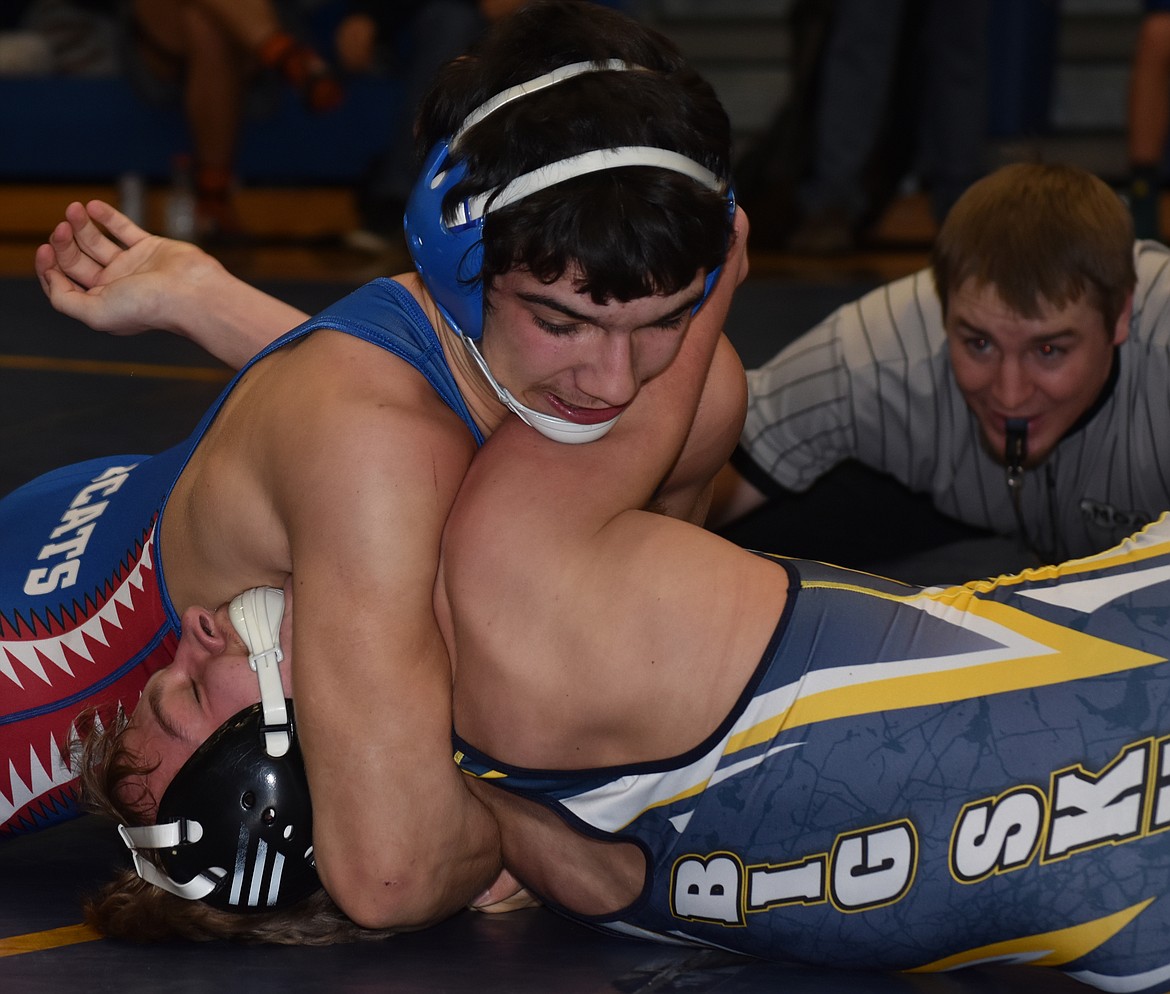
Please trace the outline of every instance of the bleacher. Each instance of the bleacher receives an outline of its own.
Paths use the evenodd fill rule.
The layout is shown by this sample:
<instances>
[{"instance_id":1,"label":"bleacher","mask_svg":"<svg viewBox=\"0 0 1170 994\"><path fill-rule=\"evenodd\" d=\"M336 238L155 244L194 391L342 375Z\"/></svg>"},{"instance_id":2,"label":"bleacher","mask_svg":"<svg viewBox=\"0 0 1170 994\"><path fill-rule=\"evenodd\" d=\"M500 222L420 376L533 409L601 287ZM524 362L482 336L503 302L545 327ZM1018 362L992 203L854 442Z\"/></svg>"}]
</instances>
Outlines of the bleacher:
<instances>
[{"instance_id":1,"label":"bleacher","mask_svg":"<svg viewBox=\"0 0 1170 994\"><path fill-rule=\"evenodd\" d=\"M992 11L989 160L993 164L1036 155L1078 163L1117 183L1125 176L1125 106L1129 67L1141 9L1141 0L988 0ZM122 78L0 79L0 184L113 183L133 170L156 188L166 183L175 154L190 150L179 107L152 107ZM672 37L715 87L731 115L737 151L747 149L790 96L794 55L789 21L793 0L633 0L633 12ZM244 188L350 188L379 150L402 108L401 85L391 79L352 80L342 109L319 117L308 114L288 91L268 114L252 114L244 131L238 165ZM24 226L44 230L39 212Z\"/></svg>"}]
</instances>

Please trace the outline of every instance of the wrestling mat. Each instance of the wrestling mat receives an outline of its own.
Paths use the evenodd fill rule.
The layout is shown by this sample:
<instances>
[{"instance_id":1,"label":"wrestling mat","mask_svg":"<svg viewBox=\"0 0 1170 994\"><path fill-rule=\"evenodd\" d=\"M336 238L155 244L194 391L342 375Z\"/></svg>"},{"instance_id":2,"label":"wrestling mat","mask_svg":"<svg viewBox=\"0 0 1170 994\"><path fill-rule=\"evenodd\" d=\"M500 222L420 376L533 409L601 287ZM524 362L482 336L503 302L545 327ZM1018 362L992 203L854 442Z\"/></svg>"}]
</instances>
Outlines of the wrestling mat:
<instances>
[{"instance_id":1,"label":"wrestling mat","mask_svg":"<svg viewBox=\"0 0 1170 994\"><path fill-rule=\"evenodd\" d=\"M547 991L562 994L758 994L777 990L790 994L1070 994L1087 989L1049 970L992 966L934 976L845 973L757 962L720 953L605 936L540 909L495 916L464 913L436 928L379 942L316 949L184 943L149 946L100 939L80 925L80 896L128 861L111 825L92 815L50 830L0 843L0 991L10 994L41 991L160 992L288 991L486 994ZM188 345L162 334L118 341L86 330L52 312L32 280L0 280L0 492L6 492L45 470L106 453L155 452L184 438L226 379L226 371ZM868 286L800 287L775 281L748 282L728 329L748 363L763 361L786 340ZM794 533L807 547L793 547L772 525L758 544L804 556L840 534L840 519L822 532L803 519ZM319 309L352 287L292 284L270 288L307 310ZM922 511L892 491L887 498L871 487L867 515L910 515L922 529ZM888 551L849 545L855 566ZM847 503L859 491L841 484L838 499ZM822 495L808 505L836 506ZM818 558L839 558L823 550Z\"/></svg>"}]
</instances>

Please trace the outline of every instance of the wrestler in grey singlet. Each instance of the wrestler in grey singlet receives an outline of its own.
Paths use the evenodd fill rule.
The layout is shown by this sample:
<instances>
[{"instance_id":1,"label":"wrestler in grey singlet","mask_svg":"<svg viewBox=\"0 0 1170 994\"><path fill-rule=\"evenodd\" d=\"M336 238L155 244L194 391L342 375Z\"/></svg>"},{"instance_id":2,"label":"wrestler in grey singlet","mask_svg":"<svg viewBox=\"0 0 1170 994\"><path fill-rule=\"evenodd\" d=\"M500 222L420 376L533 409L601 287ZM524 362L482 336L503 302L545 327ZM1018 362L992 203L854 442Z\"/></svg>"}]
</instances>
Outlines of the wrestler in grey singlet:
<instances>
[{"instance_id":1,"label":"wrestler in grey singlet","mask_svg":"<svg viewBox=\"0 0 1170 994\"><path fill-rule=\"evenodd\" d=\"M584 836L636 842L650 867L641 896L617 915L582 919L607 930L715 945L754 955L845 967L936 970L988 961L1048 964L1111 991L1164 991L1170 983L1170 556L1170 518L1101 556L957 588L914 588L816 563L777 560L791 574L791 592L769 649L733 711L708 739L686 755L628 767L572 772L521 770L496 763L456 736L457 760L465 772L550 807Z\"/></svg>"}]
</instances>

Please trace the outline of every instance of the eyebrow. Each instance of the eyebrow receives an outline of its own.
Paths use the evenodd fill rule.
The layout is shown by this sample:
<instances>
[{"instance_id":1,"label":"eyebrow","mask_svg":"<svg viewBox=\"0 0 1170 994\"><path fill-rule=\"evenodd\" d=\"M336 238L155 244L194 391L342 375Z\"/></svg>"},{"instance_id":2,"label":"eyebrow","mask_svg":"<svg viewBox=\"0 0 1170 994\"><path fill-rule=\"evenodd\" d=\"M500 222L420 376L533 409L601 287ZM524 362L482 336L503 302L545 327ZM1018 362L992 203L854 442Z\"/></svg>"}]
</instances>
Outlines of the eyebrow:
<instances>
[{"instance_id":1,"label":"eyebrow","mask_svg":"<svg viewBox=\"0 0 1170 994\"><path fill-rule=\"evenodd\" d=\"M549 308L577 321L593 323L595 319L577 311L565 304L553 298L539 293L524 291L518 291L517 296L525 302ZM647 323L644 326L665 324L695 307L702 299L702 293L697 293L692 298L682 302L679 306Z\"/></svg>"},{"instance_id":2,"label":"eyebrow","mask_svg":"<svg viewBox=\"0 0 1170 994\"><path fill-rule=\"evenodd\" d=\"M1077 333L1077 329L1069 327L1042 334L1030 336L1025 340L1029 342L1051 342L1062 338L1075 337ZM959 317L957 321L960 330L980 337L989 338L995 337L992 333Z\"/></svg>"},{"instance_id":3,"label":"eyebrow","mask_svg":"<svg viewBox=\"0 0 1170 994\"><path fill-rule=\"evenodd\" d=\"M165 734L172 738L187 742L186 736L180 732L163 711L161 701L161 687L157 683L148 691L147 700L148 707L153 717Z\"/></svg>"}]
</instances>

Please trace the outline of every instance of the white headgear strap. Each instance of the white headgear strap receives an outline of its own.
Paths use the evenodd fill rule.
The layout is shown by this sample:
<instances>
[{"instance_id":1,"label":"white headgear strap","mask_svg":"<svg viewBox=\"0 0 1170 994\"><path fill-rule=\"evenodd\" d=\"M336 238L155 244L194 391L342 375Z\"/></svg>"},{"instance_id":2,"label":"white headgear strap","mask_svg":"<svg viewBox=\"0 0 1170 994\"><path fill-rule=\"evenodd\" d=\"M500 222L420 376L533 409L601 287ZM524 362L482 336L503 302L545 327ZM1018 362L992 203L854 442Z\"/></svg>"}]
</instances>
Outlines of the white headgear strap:
<instances>
[{"instance_id":1,"label":"white headgear strap","mask_svg":"<svg viewBox=\"0 0 1170 994\"><path fill-rule=\"evenodd\" d=\"M651 166L683 174L718 194L726 193L726 184L707 168L680 153L651 146L621 146L592 150L556 161L523 174L501 187L470 197L460 206L452 224L459 225L476 221L493 211L500 210L533 194L577 176L630 166Z\"/></svg>"},{"instance_id":2,"label":"white headgear strap","mask_svg":"<svg viewBox=\"0 0 1170 994\"><path fill-rule=\"evenodd\" d=\"M505 89L487 100L465 118L449 142L449 147L454 149L464 134L491 114L515 100L578 75L599 71L627 71L639 68L616 58L598 62L584 61L568 64L529 80Z\"/></svg>"},{"instance_id":3,"label":"white headgear strap","mask_svg":"<svg viewBox=\"0 0 1170 994\"><path fill-rule=\"evenodd\" d=\"M229 615L235 629L248 648L250 668L257 674L265 727L284 726L265 733L265 745L268 755L278 757L286 754L290 746L289 722L285 695L279 670L283 655L279 640L279 633L284 611L284 596L282 590L272 587L260 587L247 590L233 599L229 606Z\"/></svg>"},{"instance_id":4,"label":"white headgear strap","mask_svg":"<svg viewBox=\"0 0 1170 994\"><path fill-rule=\"evenodd\" d=\"M157 867L154 863L140 856L139 849L161 849L172 848L186 842L196 842L202 837L203 831L199 822L187 819L157 825L143 826L118 825L119 835L131 852L134 869L140 878L171 893L188 900L201 900L214 890L219 881L201 872L185 883L179 883Z\"/></svg>"}]
</instances>

